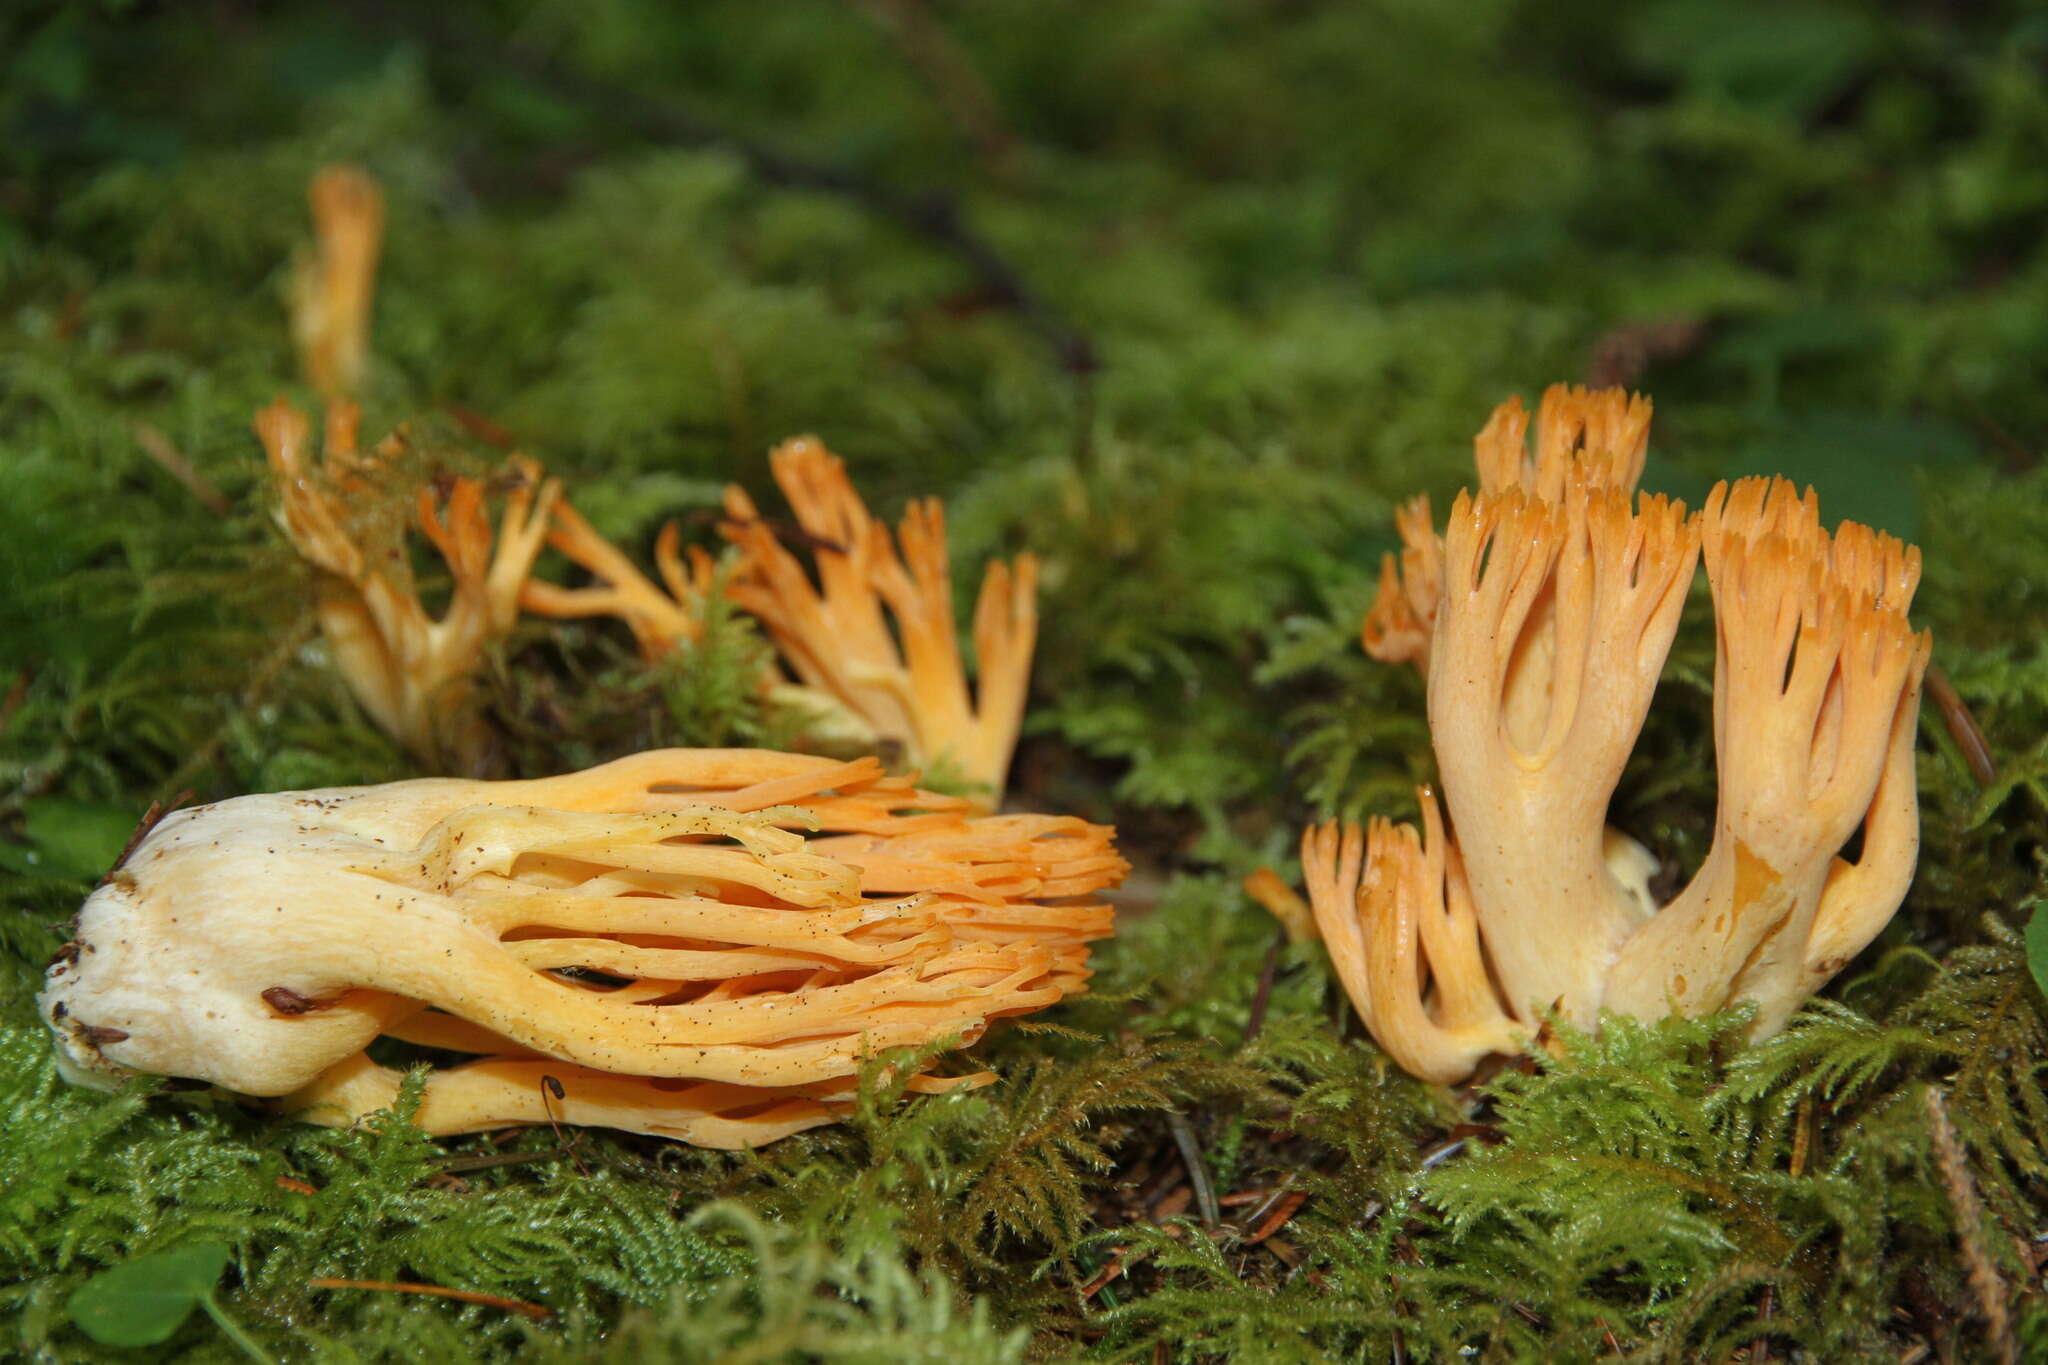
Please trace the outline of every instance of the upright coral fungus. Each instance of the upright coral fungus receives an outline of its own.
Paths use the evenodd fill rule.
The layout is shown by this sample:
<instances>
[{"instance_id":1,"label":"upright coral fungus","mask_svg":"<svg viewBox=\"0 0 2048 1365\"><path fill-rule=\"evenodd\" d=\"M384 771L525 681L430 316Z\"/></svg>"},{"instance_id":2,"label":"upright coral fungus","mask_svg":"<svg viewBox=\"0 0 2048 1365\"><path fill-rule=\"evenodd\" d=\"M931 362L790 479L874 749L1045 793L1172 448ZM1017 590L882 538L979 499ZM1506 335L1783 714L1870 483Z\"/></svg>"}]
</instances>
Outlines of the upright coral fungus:
<instances>
[{"instance_id":1,"label":"upright coral fungus","mask_svg":"<svg viewBox=\"0 0 2048 1365\"><path fill-rule=\"evenodd\" d=\"M1855 522L1824 532L1815 498L1778 479L1718 485L1698 515L1660 496L1632 496L1647 447L1650 405L1638 396L1558 387L1543 397L1532 454L1519 401L1499 407L1474 444L1481 489L1460 494L1440 538L1421 499L1399 512L1402 557L1388 556L1362 642L1379 659L1414 662L1427 679L1430 727L1453 835L1443 831L1432 795L1423 795L1427 840L1391 823L1309 830L1302 845L1313 907L1341 976L1372 1032L1407 1069L1434 1080L1457 1079L1488 1051L1511 1050L1550 1012L1585 1028L1606 1008L1646 1018L1755 1002L1758 1035L1770 1033L1885 925L1905 895L1918 849L1912 758L1919 686L1931 643L1905 620L1920 568L1917 551ZM1714 712L1720 783L1715 842L1696 878L1660 908L1647 885L1656 859L1604 822L1613 792L1643 724L1702 550L1713 589L1718 639ZM1836 856L1862 829L1862 852L1854 865Z\"/></svg>"},{"instance_id":2,"label":"upright coral fungus","mask_svg":"<svg viewBox=\"0 0 2048 1365\"><path fill-rule=\"evenodd\" d=\"M1089 941L1110 933L1113 914L1095 895L1123 874L1110 829L1059 816L972 817L963 802L884 775L874 758L848 763L768 751L661 750L551 780L487 783L448 779L242 797L167 816L86 904L39 997L68 1076L107 1085L133 1069L198 1079L334 1124L390 1104L401 1078L363 1051L381 1036L469 1057L428 1080L417 1121L442 1134L551 1119L624 1128L719 1147L756 1145L828 1121L851 1096L859 1066L890 1047L972 1043L994 1018L1037 1010L1085 987ZM989 1078L916 1076L911 1088L933 1091Z\"/></svg>"},{"instance_id":3,"label":"upright coral fungus","mask_svg":"<svg viewBox=\"0 0 2048 1365\"><path fill-rule=\"evenodd\" d=\"M358 446L358 401L368 364L370 316L384 221L383 193L366 171L342 164L318 171L309 192L318 248L296 265L291 323L305 377L326 404L322 450L314 457L308 416L281 399L256 414L254 427L267 455L280 501L277 517L295 548L320 573L316 611L336 667L376 724L425 764L464 767L477 763L485 735L467 705L472 681L489 644L509 631L560 490L527 456L509 458L494 483L504 489L504 514L494 548L484 480L467 476L445 477L411 489L419 531L432 543L452 576L449 605L439 620L431 618L420 601L402 534L377 522L372 506L393 492L413 442L403 427L366 452Z\"/></svg>"},{"instance_id":4,"label":"upright coral fungus","mask_svg":"<svg viewBox=\"0 0 2048 1365\"><path fill-rule=\"evenodd\" d=\"M1036 634L1037 560L1029 554L988 565L971 625L978 678L970 692L954 618L943 509L935 498L911 502L895 536L866 509L840 459L812 437L785 442L770 455L773 474L810 542L819 580L814 583L741 488L727 490L725 533L745 554L731 591L736 601L762 621L798 680L856 714L881 738L899 743L913 766L945 770L967 781L984 809L998 804L1021 725Z\"/></svg>"},{"instance_id":5,"label":"upright coral fungus","mask_svg":"<svg viewBox=\"0 0 2048 1365\"><path fill-rule=\"evenodd\" d=\"M464 766L476 760L483 738L468 703L472 680L490 644L509 631L517 616L520 593L542 544L559 487L530 460L515 456L505 465L502 519L494 541L483 480L465 475L414 490L417 526L442 558L452 579L448 605L438 620L422 605L401 537L365 518L363 502L399 470L409 442L402 430L365 453L356 445L356 410L351 403L330 407L323 449L317 462L311 451L311 424L306 415L281 400L258 413L255 423L280 494L279 521L301 556L319 571L316 611L337 668L372 719L424 763Z\"/></svg>"},{"instance_id":6,"label":"upright coral fungus","mask_svg":"<svg viewBox=\"0 0 2048 1365\"><path fill-rule=\"evenodd\" d=\"M292 284L292 325L306 379L326 402L338 402L359 396L368 364L370 317L384 222L383 192L374 179L358 167L337 164L321 169L310 182L309 201L316 234L316 250L296 263Z\"/></svg>"}]
</instances>

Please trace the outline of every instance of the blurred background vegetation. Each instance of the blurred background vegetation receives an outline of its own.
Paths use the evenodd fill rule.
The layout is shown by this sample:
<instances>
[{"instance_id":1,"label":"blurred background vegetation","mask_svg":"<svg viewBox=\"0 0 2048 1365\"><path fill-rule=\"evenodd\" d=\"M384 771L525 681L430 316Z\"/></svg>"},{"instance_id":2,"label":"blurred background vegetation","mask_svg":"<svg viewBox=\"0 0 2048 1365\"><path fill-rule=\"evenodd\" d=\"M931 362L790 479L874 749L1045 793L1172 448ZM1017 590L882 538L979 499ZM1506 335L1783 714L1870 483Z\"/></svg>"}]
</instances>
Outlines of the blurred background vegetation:
<instances>
[{"instance_id":1,"label":"blurred background vegetation","mask_svg":"<svg viewBox=\"0 0 2048 1365\"><path fill-rule=\"evenodd\" d=\"M1540 1210L1486 1242L1449 1186L1433 1234L1362 1213L1410 1197L1443 1104L1334 1039L1325 969L1290 949L1271 1000L1255 992L1270 931L1233 885L1318 811L1403 813L1430 763L1417 683L1358 654L1354 635L1401 497L1455 491L1490 406L1561 379L1632 385L1658 401L1648 486L1695 499L1717 478L1776 471L1819 487L1823 509L1918 539L1928 559L1919 612L2000 767L1983 788L1932 711L1923 731L1926 866L1853 1017L1913 1034L1830 1100L1898 1118L1906 1085L1978 1066L1984 1108L1954 1101L1997 1213L2022 1240L2042 1226L2041 1002L2008 940L2039 884L2048 788L2048 15L2025 3L1174 0L747 0L323 5L102 3L10 5L0 28L0 850L13 1083L42 1138L0 1157L44 1183L17 1191L13 1346L78 1359L61 1301L91 1269L192 1233L166 1211L212 1187L218 1227L291 1226L267 1175L324 1162L362 1261L546 1299L573 1319L545 1349L590 1353L628 1304L661 1305L616 1360L714 1339L878 1359L1067 1355L1318 1359L1485 1344L1500 1355L1711 1350L1783 1331L1786 1350L1950 1348L1975 1309L1953 1265L1954 1230L1939 1198L1854 1218L1762 1192L1802 1280L1705 1213L1638 1272L1528 1249ZM739 479L768 505L765 448L811 430L843 454L879 511L926 492L947 499L963 586L986 556L1029 547L1047 560L1039 659L1016 799L1118 821L1134 860L1132 933L1106 953L1114 995L1067 1020L1097 1039L999 1039L1004 1088L733 1161L602 1138L595 1186L559 1162L447 1189L418 1144L285 1134L224 1107L176 1115L55 1092L25 1000L66 916L153 799L414 776L323 665L302 570L276 532L250 414L297 383L284 302L312 171L337 159L366 165L390 198L366 425L482 413L545 462L589 518L637 555L671 516L708 545L718 488ZM499 659L489 690L501 773L555 772L654 742L748 742L776 732L703 664L650 673L609 627L531 625ZM1221 1170L1327 1181L1290 1265L1159 1243L1147 1281L1076 1298L1109 1253L1107 1191L1162 1150L1164 1111L1193 1113ZM459 1358L542 1342L473 1309L310 1299L293 1276L351 1273L332 1235L316 1251L247 1252L235 1295L284 1359ZM1696 611L1616 810L1681 864L1699 857L1711 818L1710 627ZM1925 1125L1863 1165L1844 1125L1840 1200L1870 1199L1907 1165L1932 1186ZM1676 1032L1673 1126L1722 1083L1717 1042ZM803 1293L742 1303L706 1288L740 1265L778 1266ZM1999 983L1997 1034L1955 999L1963 969ZM807 1320L817 1284L863 1306L862 1328ZM1319 1116L1344 1174L1276 1137ZM1000 1136L1031 1151L1064 1204L997 1160ZM556 1241L523 1272L504 1226L521 1217ZM684 1230L668 1215L717 1195L754 1208ZM1834 1317L1776 1310L1826 1283ZM195 1323L179 1346L197 1360L230 1348ZM962 1199L988 1215L968 1229L935 1226ZM1880 1342L1892 1305L1926 1319ZM969 1292L994 1319L948 1316ZM1777 1076L1756 1095L1817 1095Z\"/></svg>"}]
</instances>

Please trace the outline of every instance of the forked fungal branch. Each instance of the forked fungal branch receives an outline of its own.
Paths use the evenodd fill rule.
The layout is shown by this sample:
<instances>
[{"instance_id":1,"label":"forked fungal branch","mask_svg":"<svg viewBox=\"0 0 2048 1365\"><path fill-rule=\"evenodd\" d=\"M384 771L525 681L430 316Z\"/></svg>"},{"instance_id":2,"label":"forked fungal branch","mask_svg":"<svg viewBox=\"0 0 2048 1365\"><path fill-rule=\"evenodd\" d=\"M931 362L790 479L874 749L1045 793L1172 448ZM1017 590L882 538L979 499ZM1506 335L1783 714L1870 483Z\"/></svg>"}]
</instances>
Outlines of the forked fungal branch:
<instances>
[{"instance_id":1,"label":"forked fungal branch","mask_svg":"<svg viewBox=\"0 0 2048 1365\"><path fill-rule=\"evenodd\" d=\"M666 522L657 538L654 554L661 585L654 584L621 552L604 538L565 500L556 503L546 543L592 575L594 584L572 590L533 577L521 593L521 606L538 614L556 618L611 616L623 620L632 632L644 660L656 661L703 639L703 604L714 583L715 565L707 552L692 545L686 558L680 547L680 525Z\"/></svg>"}]
</instances>

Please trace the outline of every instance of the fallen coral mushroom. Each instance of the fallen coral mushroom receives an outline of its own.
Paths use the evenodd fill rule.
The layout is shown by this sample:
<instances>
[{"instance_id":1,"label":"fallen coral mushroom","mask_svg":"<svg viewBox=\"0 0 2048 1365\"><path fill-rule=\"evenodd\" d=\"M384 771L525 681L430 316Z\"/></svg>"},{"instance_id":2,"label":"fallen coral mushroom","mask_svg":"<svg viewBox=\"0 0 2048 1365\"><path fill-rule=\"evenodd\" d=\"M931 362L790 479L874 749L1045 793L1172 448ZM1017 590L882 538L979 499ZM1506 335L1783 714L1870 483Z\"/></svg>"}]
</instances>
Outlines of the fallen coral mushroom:
<instances>
[{"instance_id":1,"label":"fallen coral mushroom","mask_svg":"<svg viewBox=\"0 0 2048 1365\"><path fill-rule=\"evenodd\" d=\"M363 1051L381 1036L473 1057L430 1076L416 1120L438 1134L549 1120L598 1124L722 1147L752 1146L833 1119L864 1061L891 1047L972 1043L994 1018L1039 1009L1085 987L1089 942L1111 932L1112 911L1093 896L1124 873L1109 829L1064 816L972 817L963 800L922 791L869 758L850 763L760 750L660 750L551 780L488 783L449 779L242 797L166 816L87 902L38 999L70 1078L103 1086L134 1070L192 1078L262 1097L315 1122L342 1123L392 1102L401 1077ZM910 1087L935 1091L988 1078L919 1076Z\"/></svg>"},{"instance_id":2,"label":"fallen coral mushroom","mask_svg":"<svg viewBox=\"0 0 2048 1365\"><path fill-rule=\"evenodd\" d=\"M1650 404L1620 392L1556 388L1543 397L1532 459L1520 402L1501 406L1475 443L1481 491L1461 493L1440 539L1422 502L1401 511L1402 561L1389 556L1361 638L1376 658L1415 662L1427 678L1429 721L1454 839L1424 792L1426 842L1405 825L1325 826L1305 834L1302 853L1317 921L1361 1016L1397 1062L1432 1081L1459 1079L1487 1052L1515 1050L1547 1013L1589 1028L1604 1008L1646 1018L1756 1003L1755 1033L1766 1036L1882 929L1904 897L1917 855L1918 819L1912 760L1919 686L1932 642L1906 622L1919 571L1918 551L1853 522L1824 532L1815 496L1776 479L1717 485L1700 515L1659 496L1630 497L1646 452ZM1657 859L1605 823L1608 804L1646 716L1702 547L1717 614L1715 737L1720 779L1715 843L1699 873L1673 901L1659 908L1647 885ZM1836 856L1862 830L1858 862Z\"/></svg>"},{"instance_id":3,"label":"fallen coral mushroom","mask_svg":"<svg viewBox=\"0 0 2048 1365\"><path fill-rule=\"evenodd\" d=\"M972 635L978 671L971 695L953 614L943 510L937 498L911 502L894 539L854 490L841 459L812 437L789 440L770 454L772 471L811 544L819 582L815 584L739 487L728 488L723 533L745 553L730 590L735 601L761 620L799 681L859 716L879 738L900 744L911 766L948 772L970 784L981 809L998 805L1022 720L1036 635L1037 560L1029 554L990 563L977 598Z\"/></svg>"},{"instance_id":4,"label":"fallen coral mushroom","mask_svg":"<svg viewBox=\"0 0 2048 1365\"><path fill-rule=\"evenodd\" d=\"M357 449L355 405L342 403L329 408L322 453L317 463L310 452L311 424L305 414L279 399L254 419L282 500L277 518L301 556L321 572L316 612L338 670L377 725L425 763L470 765L482 746L482 733L467 703L474 675L490 645L508 632L516 620L520 593L542 544L560 486L542 478L537 462L516 455L505 465L503 515L494 546L484 480L463 475L415 491L417 524L450 570L452 586L446 610L437 621L422 606L404 545L370 541L360 516L362 502L393 470L409 444L402 429L367 453Z\"/></svg>"}]
</instances>

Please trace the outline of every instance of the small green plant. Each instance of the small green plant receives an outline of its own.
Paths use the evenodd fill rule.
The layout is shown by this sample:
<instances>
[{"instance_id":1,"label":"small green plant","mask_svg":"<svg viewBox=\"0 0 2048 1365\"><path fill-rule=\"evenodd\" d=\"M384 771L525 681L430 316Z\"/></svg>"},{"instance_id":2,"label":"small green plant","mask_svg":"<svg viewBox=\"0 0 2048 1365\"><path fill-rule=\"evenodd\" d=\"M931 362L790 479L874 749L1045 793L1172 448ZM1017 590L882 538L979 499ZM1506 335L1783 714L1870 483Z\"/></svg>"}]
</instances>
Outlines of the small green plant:
<instances>
[{"instance_id":1,"label":"small green plant","mask_svg":"<svg viewBox=\"0 0 2048 1365\"><path fill-rule=\"evenodd\" d=\"M269 1362L270 1358L220 1306L213 1291L234 1253L225 1243L206 1241L187 1244L132 1259L88 1279L75 1290L68 1301L71 1319L88 1335L102 1344L125 1347L153 1346L166 1342L184 1323L195 1306L203 1309L238 1347L254 1361Z\"/></svg>"},{"instance_id":2,"label":"small green plant","mask_svg":"<svg viewBox=\"0 0 2048 1365\"><path fill-rule=\"evenodd\" d=\"M2034 902L2032 915L2025 930L2025 945L2027 961L2031 975L2044 994L2048 994L2048 900Z\"/></svg>"}]
</instances>

